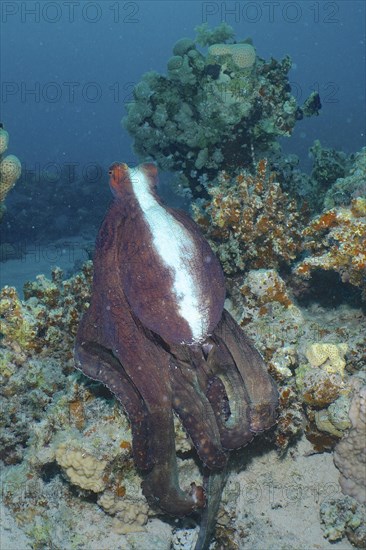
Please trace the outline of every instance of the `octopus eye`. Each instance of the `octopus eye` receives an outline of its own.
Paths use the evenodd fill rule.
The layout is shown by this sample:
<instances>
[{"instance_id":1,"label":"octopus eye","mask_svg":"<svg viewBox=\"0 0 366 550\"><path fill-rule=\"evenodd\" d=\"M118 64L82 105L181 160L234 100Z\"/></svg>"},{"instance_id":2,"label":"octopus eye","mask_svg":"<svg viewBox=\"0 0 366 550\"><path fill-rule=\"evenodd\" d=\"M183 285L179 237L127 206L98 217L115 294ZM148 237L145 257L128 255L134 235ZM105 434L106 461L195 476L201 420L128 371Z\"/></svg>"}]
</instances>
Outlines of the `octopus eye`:
<instances>
[{"instance_id":1,"label":"octopus eye","mask_svg":"<svg viewBox=\"0 0 366 550\"><path fill-rule=\"evenodd\" d=\"M108 176L112 176L113 173L113 169L109 169L108 174L110 175Z\"/></svg>"}]
</instances>

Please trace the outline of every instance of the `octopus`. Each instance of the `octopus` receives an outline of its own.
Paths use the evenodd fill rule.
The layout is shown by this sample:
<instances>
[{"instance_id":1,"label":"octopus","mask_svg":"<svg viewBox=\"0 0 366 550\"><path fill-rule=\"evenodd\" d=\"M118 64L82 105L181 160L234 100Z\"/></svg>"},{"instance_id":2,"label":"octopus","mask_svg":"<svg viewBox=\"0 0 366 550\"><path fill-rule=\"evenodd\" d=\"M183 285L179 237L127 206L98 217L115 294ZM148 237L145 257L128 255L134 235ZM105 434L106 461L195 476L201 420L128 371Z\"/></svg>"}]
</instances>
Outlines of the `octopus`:
<instances>
[{"instance_id":1,"label":"octopus","mask_svg":"<svg viewBox=\"0 0 366 550\"><path fill-rule=\"evenodd\" d=\"M224 306L225 296L225 281L220 264L195 223L186 213L166 206L157 194L157 167L151 163L144 163L133 169L122 163L114 163L110 169L110 185L114 199L99 231L94 257L94 277L90 305L80 322L75 347L76 367L89 377L106 385L121 403L130 420L134 462L143 475L142 490L149 503L173 516L185 516L197 510L211 523L214 513L209 508L210 493L219 491L230 451L247 445L257 433L270 428L276 421L277 391L260 354ZM178 417L192 441L208 480L205 489L192 483L190 492L180 488L175 445L174 414ZM195 548L207 548L209 538L207 525Z\"/></svg>"}]
</instances>

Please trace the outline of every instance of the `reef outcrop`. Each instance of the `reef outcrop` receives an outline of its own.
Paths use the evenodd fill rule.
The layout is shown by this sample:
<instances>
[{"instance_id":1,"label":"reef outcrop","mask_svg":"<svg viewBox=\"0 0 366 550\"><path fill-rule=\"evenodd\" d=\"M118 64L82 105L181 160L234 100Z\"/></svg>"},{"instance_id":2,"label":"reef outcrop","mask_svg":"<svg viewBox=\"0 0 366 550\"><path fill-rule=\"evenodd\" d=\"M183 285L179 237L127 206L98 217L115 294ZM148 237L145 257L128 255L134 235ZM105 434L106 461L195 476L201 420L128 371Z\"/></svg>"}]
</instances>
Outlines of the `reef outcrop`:
<instances>
[{"instance_id":1,"label":"reef outcrop","mask_svg":"<svg viewBox=\"0 0 366 550\"><path fill-rule=\"evenodd\" d=\"M321 106L318 94L314 92L301 109L292 94L288 76L292 61L287 55L281 62L273 59L266 61L257 56L253 45L247 40L235 42L233 30L227 25L218 29L197 28L196 40L182 39L176 44L167 66L167 75L161 75L155 72L146 73L135 87L133 93L133 101L127 104L127 114L122 123L134 140L134 150L142 160L154 159L162 170L170 170L181 174L180 185L196 197L200 195L201 186L196 183L200 176L216 177L219 171L224 170L231 172L238 166L246 166L278 149L277 138L281 136L290 136L297 121L305 116L317 115ZM200 51L208 45L208 52Z\"/></svg>"}]
</instances>

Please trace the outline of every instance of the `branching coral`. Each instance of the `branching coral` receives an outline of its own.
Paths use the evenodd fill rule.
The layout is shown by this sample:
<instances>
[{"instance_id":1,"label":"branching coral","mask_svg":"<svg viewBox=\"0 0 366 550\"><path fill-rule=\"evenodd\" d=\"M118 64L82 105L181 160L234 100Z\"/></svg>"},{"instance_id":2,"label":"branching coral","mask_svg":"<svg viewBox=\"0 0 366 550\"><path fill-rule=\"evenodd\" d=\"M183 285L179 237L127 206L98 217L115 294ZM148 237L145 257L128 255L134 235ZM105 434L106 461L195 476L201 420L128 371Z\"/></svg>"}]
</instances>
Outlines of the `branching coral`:
<instances>
[{"instance_id":1,"label":"branching coral","mask_svg":"<svg viewBox=\"0 0 366 550\"><path fill-rule=\"evenodd\" d=\"M308 280L315 269L338 272L343 282L347 282L362 289L363 296L366 300L366 198L359 197L352 200L350 207L332 209L323 213L315 218L303 231L303 235L306 239L305 246L311 254L295 267L295 274Z\"/></svg>"},{"instance_id":2,"label":"branching coral","mask_svg":"<svg viewBox=\"0 0 366 550\"><path fill-rule=\"evenodd\" d=\"M267 160L261 160L257 165L254 176L243 170L233 179L225 172L221 172L215 184L206 188L212 200L205 202L201 210L196 203L193 207L194 217L211 241L212 246L218 254L226 273L231 274L249 269L276 268L293 260L299 252L302 240L301 236L302 216L297 210L295 203L282 190L279 183L275 181L275 174L267 175Z\"/></svg>"}]
</instances>

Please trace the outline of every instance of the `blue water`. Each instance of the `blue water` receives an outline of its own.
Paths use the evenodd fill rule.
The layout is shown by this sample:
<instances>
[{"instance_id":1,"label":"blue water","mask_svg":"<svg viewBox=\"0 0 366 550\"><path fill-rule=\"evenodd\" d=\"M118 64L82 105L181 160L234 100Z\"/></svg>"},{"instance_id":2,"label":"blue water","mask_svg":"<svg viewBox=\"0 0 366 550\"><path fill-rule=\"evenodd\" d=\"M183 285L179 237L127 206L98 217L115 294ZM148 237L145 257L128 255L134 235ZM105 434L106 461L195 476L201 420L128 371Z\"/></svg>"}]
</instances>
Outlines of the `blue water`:
<instances>
[{"instance_id":1,"label":"blue water","mask_svg":"<svg viewBox=\"0 0 366 550\"><path fill-rule=\"evenodd\" d=\"M27 171L43 169L57 172L62 164L71 163L80 175L97 164L107 167L115 160L134 162L130 138L119 122L125 112L124 103L130 99L133 86L147 70L164 72L174 44L182 36L195 37L194 27L206 20L212 28L224 20L235 28L237 39L252 36L258 54L267 59L271 56L280 59L287 54L291 55L295 66L290 74L294 92L301 104L313 89L319 90L323 105L320 117L300 121L292 138L285 143L285 150L300 154L306 168L308 148L317 137L323 145L350 152L359 150L365 141L365 1L351 0L331 2L317 1L276 2L121 1L108 0L96 2L36 2L29 0L25 2L1 1L1 120L9 131L11 139L9 151L18 155Z\"/></svg>"}]
</instances>

